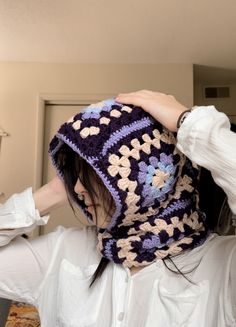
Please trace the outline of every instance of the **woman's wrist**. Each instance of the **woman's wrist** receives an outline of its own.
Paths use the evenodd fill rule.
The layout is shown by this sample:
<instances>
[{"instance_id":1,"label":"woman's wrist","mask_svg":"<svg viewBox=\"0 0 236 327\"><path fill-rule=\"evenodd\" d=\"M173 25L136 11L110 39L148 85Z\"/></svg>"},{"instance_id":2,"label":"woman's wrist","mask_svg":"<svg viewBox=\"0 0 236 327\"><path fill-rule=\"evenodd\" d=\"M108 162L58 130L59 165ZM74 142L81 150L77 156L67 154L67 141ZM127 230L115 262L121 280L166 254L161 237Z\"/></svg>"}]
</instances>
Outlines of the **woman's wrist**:
<instances>
[{"instance_id":1,"label":"woman's wrist","mask_svg":"<svg viewBox=\"0 0 236 327\"><path fill-rule=\"evenodd\" d=\"M57 176L56 178L55 178L51 181L40 188L33 193L33 198L35 203L35 207L39 212L41 217L42 216L48 214L53 210L66 204L67 202L67 196L62 182L58 180Z\"/></svg>"},{"instance_id":2,"label":"woman's wrist","mask_svg":"<svg viewBox=\"0 0 236 327\"><path fill-rule=\"evenodd\" d=\"M185 110L179 115L176 125L177 130L178 130L184 121L190 113L191 113L192 109L189 109Z\"/></svg>"}]
</instances>

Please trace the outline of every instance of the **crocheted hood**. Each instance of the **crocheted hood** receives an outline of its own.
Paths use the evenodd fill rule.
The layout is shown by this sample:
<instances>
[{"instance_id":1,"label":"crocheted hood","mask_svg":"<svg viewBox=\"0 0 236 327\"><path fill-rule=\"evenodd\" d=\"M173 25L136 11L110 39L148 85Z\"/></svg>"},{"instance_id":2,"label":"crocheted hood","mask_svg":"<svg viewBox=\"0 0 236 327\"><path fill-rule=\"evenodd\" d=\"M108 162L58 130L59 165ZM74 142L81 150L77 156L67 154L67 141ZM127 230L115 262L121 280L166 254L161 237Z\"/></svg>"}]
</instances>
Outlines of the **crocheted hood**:
<instances>
[{"instance_id":1,"label":"crocheted hood","mask_svg":"<svg viewBox=\"0 0 236 327\"><path fill-rule=\"evenodd\" d=\"M185 249L194 247L202 242L207 234L204 222L204 215L198 210L198 198L197 187L199 171L198 167L179 151L176 146L176 137L142 109L138 107L123 105L111 99L89 106L62 125L50 144L50 152L53 163L63 178L57 162L57 152L63 143L67 144L91 165L113 197L115 205L115 211L107 228L98 233L98 248L102 255L111 260L129 267L149 264L157 258L161 258L178 253ZM81 201L81 207L88 219L92 218Z\"/></svg>"}]
</instances>

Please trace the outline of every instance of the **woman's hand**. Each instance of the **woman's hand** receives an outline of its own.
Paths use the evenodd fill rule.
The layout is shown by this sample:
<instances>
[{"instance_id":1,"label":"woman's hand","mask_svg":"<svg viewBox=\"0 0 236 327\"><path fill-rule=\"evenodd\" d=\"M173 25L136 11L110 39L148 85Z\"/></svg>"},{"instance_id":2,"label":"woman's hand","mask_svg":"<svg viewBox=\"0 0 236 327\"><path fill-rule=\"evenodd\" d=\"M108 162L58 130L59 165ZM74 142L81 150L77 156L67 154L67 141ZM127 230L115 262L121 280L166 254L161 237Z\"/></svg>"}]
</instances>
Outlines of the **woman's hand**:
<instances>
[{"instance_id":1,"label":"woman's hand","mask_svg":"<svg viewBox=\"0 0 236 327\"><path fill-rule=\"evenodd\" d=\"M63 183L58 176L56 176L49 182L37 190L33 193L33 197L35 202L35 206L39 211L40 215L42 216L49 213L54 209L64 205L67 203L67 194Z\"/></svg>"},{"instance_id":2,"label":"woman's hand","mask_svg":"<svg viewBox=\"0 0 236 327\"><path fill-rule=\"evenodd\" d=\"M183 111L187 110L187 108L176 100L172 95L168 95L161 93L145 90L140 90L142 91L132 92L133 93L120 94L116 97L116 101L125 104L131 104L142 107L143 109L151 115L164 126L171 131L177 131L177 122L180 115Z\"/></svg>"}]
</instances>

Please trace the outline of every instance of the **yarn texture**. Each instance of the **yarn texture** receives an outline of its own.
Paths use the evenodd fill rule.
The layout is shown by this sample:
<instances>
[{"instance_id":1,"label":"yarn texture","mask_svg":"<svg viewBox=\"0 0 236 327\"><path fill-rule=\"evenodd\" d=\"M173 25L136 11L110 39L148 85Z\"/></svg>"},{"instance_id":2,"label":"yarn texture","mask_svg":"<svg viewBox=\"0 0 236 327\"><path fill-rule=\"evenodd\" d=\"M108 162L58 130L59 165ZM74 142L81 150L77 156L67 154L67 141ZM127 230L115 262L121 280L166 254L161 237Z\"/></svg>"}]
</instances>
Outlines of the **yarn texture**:
<instances>
[{"instance_id":1,"label":"yarn texture","mask_svg":"<svg viewBox=\"0 0 236 327\"><path fill-rule=\"evenodd\" d=\"M209 233L205 224L205 215L199 210L197 189L199 173L199 168L176 148L176 136L161 125L142 109L131 105L122 105L111 98L87 107L63 124L51 142L49 151L54 165L63 179L63 175L59 168L57 153L63 143L68 144L76 153L87 161L97 173L112 196L115 204L115 211L107 228L98 230L98 243L97 247L101 255L116 263L121 264L128 268L148 265L156 260L179 254L184 250L193 248L203 243ZM90 221L91 217L82 200L80 207Z\"/></svg>"}]
</instances>

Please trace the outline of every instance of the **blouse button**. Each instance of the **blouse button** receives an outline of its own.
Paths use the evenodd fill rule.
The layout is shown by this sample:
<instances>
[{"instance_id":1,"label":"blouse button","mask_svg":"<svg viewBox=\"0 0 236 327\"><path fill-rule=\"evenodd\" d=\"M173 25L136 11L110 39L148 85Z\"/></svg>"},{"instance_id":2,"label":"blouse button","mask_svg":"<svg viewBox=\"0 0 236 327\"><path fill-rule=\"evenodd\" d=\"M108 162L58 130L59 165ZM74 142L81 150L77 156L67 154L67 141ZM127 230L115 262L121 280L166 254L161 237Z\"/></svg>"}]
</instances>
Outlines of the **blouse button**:
<instances>
[{"instance_id":1,"label":"blouse button","mask_svg":"<svg viewBox=\"0 0 236 327\"><path fill-rule=\"evenodd\" d=\"M118 315L118 320L121 321L124 319L124 312L120 312Z\"/></svg>"}]
</instances>

